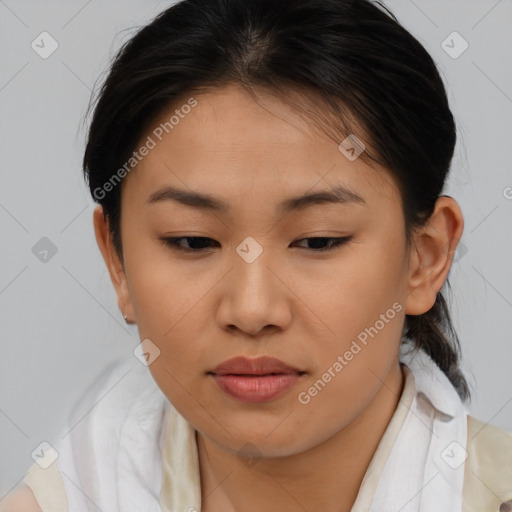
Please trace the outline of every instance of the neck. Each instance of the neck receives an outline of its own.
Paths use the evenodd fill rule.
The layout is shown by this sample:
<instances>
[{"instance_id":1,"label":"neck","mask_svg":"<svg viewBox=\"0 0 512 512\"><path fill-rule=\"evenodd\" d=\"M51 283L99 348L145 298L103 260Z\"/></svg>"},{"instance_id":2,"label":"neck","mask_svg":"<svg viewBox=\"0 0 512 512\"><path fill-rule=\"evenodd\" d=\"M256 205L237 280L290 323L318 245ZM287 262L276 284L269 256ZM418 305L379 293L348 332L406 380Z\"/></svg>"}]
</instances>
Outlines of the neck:
<instances>
[{"instance_id":1,"label":"neck","mask_svg":"<svg viewBox=\"0 0 512 512\"><path fill-rule=\"evenodd\" d=\"M404 387L404 376L401 368L398 364L392 368L376 396L357 418L325 442L309 450L286 457L259 459L255 465L248 467L243 466L235 454L226 451L197 432L197 440L201 480L202 512L259 512L263 510L270 512L300 512L318 510L329 512L349 512L353 506L366 471L397 406Z\"/></svg>"}]
</instances>

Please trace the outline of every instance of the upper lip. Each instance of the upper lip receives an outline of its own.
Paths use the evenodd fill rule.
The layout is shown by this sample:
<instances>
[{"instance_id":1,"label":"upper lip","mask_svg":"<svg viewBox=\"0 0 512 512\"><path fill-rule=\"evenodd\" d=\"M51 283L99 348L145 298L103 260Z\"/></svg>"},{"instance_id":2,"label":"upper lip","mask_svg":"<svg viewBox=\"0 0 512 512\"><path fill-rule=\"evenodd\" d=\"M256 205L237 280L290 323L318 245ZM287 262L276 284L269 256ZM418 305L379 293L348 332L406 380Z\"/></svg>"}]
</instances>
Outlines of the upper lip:
<instances>
[{"instance_id":1,"label":"upper lip","mask_svg":"<svg viewBox=\"0 0 512 512\"><path fill-rule=\"evenodd\" d=\"M208 373L213 373L217 375L226 375L230 374L237 375L265 375L273 373L281 374L296 373L306 373L299 369L289 365L278 359L266 356L262 356L254 359L250 359L242 356L240 356L228 360L220 364Z\"/></svg>"}]
</instances>

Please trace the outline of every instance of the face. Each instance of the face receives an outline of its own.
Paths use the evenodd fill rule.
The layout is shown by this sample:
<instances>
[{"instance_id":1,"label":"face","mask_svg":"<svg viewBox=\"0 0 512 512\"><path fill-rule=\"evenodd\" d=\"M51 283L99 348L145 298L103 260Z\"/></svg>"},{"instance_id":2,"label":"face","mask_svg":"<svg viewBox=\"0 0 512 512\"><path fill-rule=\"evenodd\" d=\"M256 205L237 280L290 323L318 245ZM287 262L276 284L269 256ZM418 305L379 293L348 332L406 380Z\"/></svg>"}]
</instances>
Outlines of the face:
<instances>
[{"instance_id":1,"label":"face","mask_svg":"<svg viewBox=\"0 0 512 512\"><path fill-rule=\"evenodd\" d=\"M173 113L165 113L147 133L156 144L123 182L121 228L124 262L116 287L122 309L137 323L141 340L151 340L149 353L158 354L148 369L170 402L198 431L224 448L234 452L248 442L255 444L263 455L289 455L319 445L356 419L377 394L390 370L397 365L398 351L410 289L409 254L405 246L404 221L398 188L384 168L370 167L360 158L349 160L333 141L301 115L272 96L260 93L258 103L235 85L196 96L196 106L180 110L179 121L170 129L153 131ZM282 379L260 377L258 385L282 391L272 398L248 392L241 398L225 392L211 373L219 364L236 356L272 356L301 372ZM291 198L324 192L313 199L292 202ZM185 197L191 193L207 195L213 202ZM232 385L251 387L249 376ZM337 188L339 201L325 200ZM285 381L292 387L278 388Z\"/></svg>"}]
</instances>

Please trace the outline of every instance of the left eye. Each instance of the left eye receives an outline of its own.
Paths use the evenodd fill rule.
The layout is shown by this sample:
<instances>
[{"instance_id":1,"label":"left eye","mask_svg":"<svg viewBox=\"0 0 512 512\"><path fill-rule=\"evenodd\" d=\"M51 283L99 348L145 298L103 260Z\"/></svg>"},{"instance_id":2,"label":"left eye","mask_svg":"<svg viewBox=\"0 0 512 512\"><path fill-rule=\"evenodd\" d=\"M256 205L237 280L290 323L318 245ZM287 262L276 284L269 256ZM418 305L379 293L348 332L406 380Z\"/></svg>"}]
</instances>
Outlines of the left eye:
<instances>
[{"instance_id":1,"label":"left eye","mask_svg":"<svg viewBox=\"0 0 512 512\"><path fill-rule=\"evenodd\" d=\"M217 243L212 239L205 237L180 237L176 238L161 238L162 243L170 247L174 250L186 252L201 252L208 248L208 241ZM350 236L348 237L321 237L305 238L298 241L298 242L307 241L313 241L313 248L305 248L314 252L321 252L333 250L338 247L348 242L353 238ZM179 244L182 240L192 241L191 246L185 247ZM327 247L317 247L325 244L327 244Z\"/></svg>"},{"instance_id":2,"label":"left eye","mask_svg":"<svg viewBox=\"0 0 512 512\"><path fill-rule=\"evenodd\" d=\"M324 237L304 238L298 242L307 241L312 241L314 246L312 250L315 252L321 252L333 250L338 247L347 243L351 240L351 236L346 237ZM327 247L318 247L318 245L323 245L327 242Z\"/></svg>"}]
</instances>

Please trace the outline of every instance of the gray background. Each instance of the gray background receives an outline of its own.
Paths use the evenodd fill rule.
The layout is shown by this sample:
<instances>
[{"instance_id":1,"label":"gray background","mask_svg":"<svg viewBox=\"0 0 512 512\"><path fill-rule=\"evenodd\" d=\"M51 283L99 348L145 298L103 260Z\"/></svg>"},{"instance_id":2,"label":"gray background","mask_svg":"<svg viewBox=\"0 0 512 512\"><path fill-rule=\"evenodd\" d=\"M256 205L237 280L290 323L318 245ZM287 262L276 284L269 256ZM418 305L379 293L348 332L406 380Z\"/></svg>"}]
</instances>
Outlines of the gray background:
<instances>
[{"instance_id":1,"label":"gray background","mask_svg":"<svg viewBox=\"0 0 512 512\"><path fill-rule=\"evenodd\" d=\"M102 77L114 52L132 33L132 29L144 23L171 4L163 1L28 1L0 0L0 86L1 150L0 226L2 235L0 257L0 334L2 353L0 360L0 497L20 482L32 461L30 454L42 441L55 442L65 425L71 406L110 362L122 357L140 365L131 352L138 344L136 326L126 326L119 311L109 277L94 239L92 213L94 205L82 180L81 167L85 131L81 125L95 79ZM482 420L512 431L512 268L512 177L510 152L512 136L512 0L395 0L386 2L404 26L413 33L434 57L447 84L450 103L457 121L459 139L446 192L458 200L465 218L464 234L450 276L453 292L450 301L454 323L462 341L464 371L474 392L470 413ZM51 34L60 46L48 59L42 59L30 46L43 30ZM440 45L455 30L470 44L467 50L454 59ZM58 252L41 262L31 250L44 236L51 240ZM447 39L454 52L461 48L460 41Z\"/></svg>"}]
</instances>

